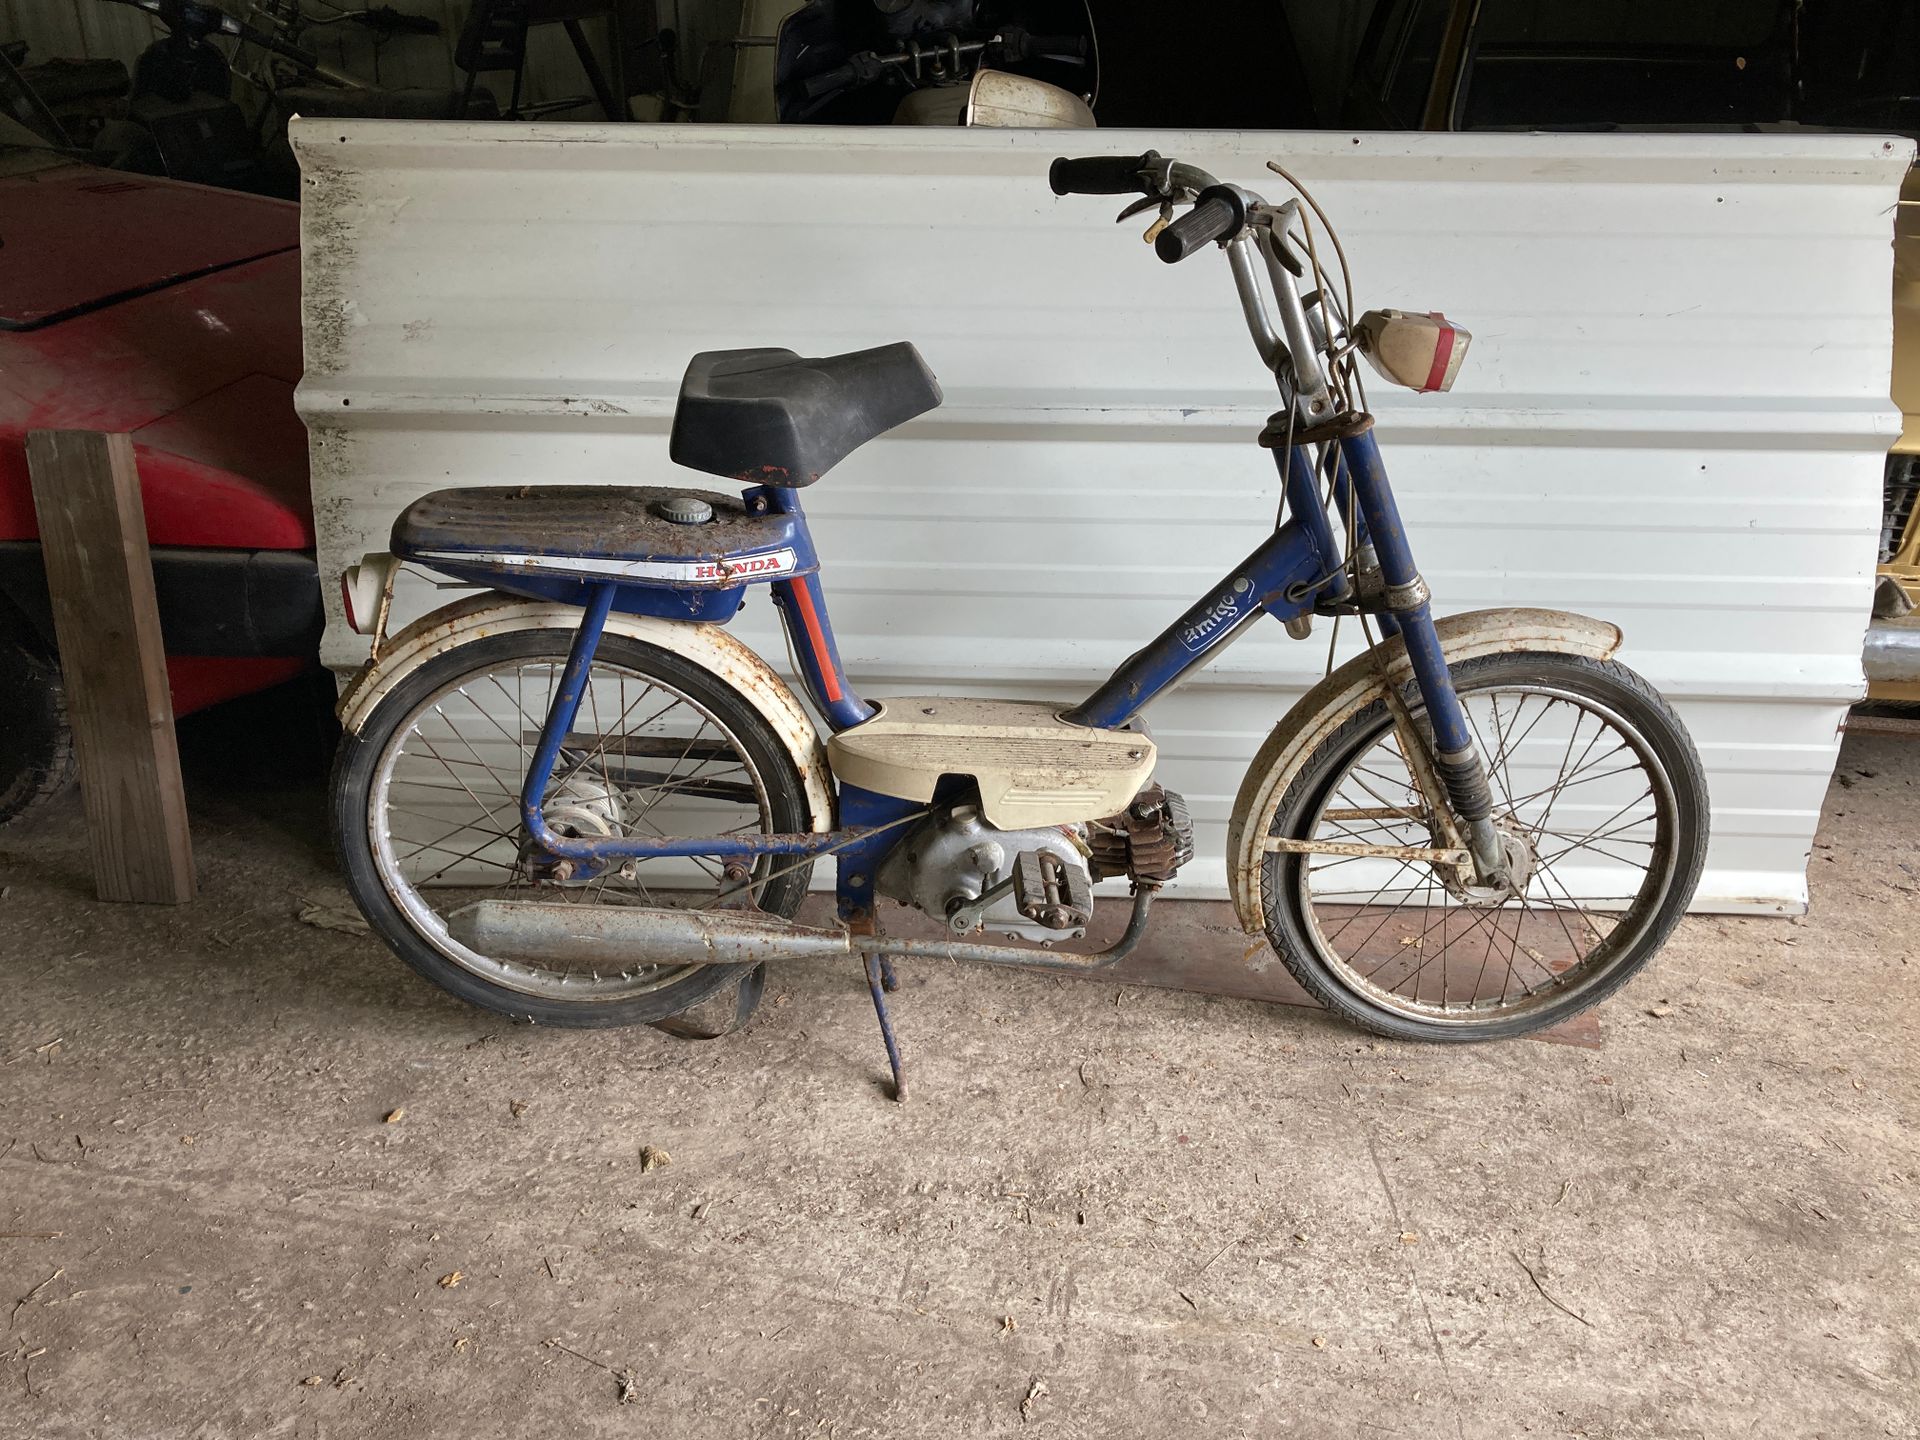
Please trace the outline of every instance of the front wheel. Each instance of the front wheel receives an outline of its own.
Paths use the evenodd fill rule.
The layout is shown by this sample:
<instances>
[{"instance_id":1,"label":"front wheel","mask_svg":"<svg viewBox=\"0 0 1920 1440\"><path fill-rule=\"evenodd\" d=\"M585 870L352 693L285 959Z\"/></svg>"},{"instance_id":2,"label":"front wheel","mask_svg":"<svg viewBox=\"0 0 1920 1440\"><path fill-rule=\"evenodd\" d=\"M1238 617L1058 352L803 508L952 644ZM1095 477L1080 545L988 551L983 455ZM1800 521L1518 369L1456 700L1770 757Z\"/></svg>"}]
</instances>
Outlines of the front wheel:
<instances>
[{"instance_id":1,"label":"front wheel","mask_svg":"<svg viewBox=\"0 0 1920 1440\"><path fill-rule=\"evenodd\" d=\"M1488 768L1494 820L1508 851L1512 884L1500 893L1477 888L1447 864L1392 855L1269 851L1260 868L1268 940L1299 982L1327 1007L1371 1031L1402 1038L1452 1042L1511 1037L1549 1027L1595 1004L1627 982L1658 950L1690 902L1702 869L1708 837L1708 799L1699 761L1681 721L1645 680L1619 664L1553 652L1479 657L1452 667L1453 680ZM1266 832L1271 837L1393 850L1440 847L1432 810L1409 768L1385 697L1366 705L1319 746L1286 787ZM1416 725L1425 725L1417 688L1405 691Z\"/></svg>"}]
</instances>

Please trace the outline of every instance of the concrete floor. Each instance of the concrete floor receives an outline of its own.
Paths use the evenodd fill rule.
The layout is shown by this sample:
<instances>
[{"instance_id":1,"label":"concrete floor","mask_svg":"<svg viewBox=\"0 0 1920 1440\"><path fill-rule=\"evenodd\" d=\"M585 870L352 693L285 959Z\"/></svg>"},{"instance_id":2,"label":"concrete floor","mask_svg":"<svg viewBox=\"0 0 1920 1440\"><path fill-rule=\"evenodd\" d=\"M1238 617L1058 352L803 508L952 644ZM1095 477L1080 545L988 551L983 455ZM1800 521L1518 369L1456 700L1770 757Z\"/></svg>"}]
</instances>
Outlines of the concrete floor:
<instances>
[{"instance_id":1,"label":"concrete floor","mask_svg":"<svg viewBox=\"0 0 1920 1440\"><path fill-rule=\"evenodd\" d=\"M937 966L909 967L899 1009L919 1091L904 1108L885 1099L871 1010L852 968L779 974L751 1031L707 1046L632 1033L513 1029L435 992L370 940L297 922L306 899L335 897L319 793L193 782L202 900L176 912L94 902L75 805L0 849L0 1437L468 1437L1441 1436L1920 1436L1920 974L1915 971L1920 741L1857 736L1848 743L1813 863L1814 911L1805 921L1692 919L1654 969L1602 1012L1597 1048L1524 1042L1462 1052L1373 1042L1306 1009Z\"/></svg>"}]
</instances>

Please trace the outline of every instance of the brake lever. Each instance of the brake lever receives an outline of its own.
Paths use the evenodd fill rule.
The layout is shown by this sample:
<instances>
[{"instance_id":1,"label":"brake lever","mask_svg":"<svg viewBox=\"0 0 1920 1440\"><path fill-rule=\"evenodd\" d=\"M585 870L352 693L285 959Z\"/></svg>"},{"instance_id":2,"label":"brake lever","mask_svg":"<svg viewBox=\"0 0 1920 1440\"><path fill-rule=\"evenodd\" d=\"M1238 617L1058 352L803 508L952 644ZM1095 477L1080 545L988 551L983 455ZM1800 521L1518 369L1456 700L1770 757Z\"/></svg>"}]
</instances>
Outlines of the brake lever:
<instances>
[{"instance_id":1,"label":"brake lever","mask_svg":"<svg viewBox=\"0 0 1920 1440\"><path fill-rule=\"evenodd\" d=\"M1156 208L1159 216L1143 235L1144 243L1151 245L1160 233L1173 219L1173 202L1169 199L1163 199L1149 196L1132 202L1122 210L1116 218L1115 224L1123 223L1139 214Z\"/></svg>"},{"instance_id":2,"label":"brake lever","mask_svg":"<svg viewBox=\"0 0 1920 1440\"><path fill-rule=\"evenodd\" d=\"M1295 278L1304 278L1305 268L1289 243L1282 227L1274 224L1275 215L1285 213L1262 205L1251 212L1248 220L1264 229L1276 257Z\"/></svg>"}]
</instances>

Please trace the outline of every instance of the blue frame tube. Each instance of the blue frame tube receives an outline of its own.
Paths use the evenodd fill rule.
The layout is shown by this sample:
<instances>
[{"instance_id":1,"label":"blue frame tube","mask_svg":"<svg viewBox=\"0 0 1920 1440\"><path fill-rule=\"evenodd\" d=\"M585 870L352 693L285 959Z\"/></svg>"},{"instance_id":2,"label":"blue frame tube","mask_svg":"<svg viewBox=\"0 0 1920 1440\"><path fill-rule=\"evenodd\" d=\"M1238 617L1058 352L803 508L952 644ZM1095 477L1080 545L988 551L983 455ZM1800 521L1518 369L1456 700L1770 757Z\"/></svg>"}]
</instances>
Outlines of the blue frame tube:
<instances>
[{"instance_id":1,"label":"blue frame tube","mask_svg":"<svg viewBox=\"0 0 1920 1440\"><path fill-rule=\"evenodd\" d=\"M800 559L796 576L772 583L772 593L810 697L836 733L870 719L878 711L855 692L845 676L819 578L817 555L797 492L790 487L764 487L751 493L763 498L774 512L795 517L795 547Z\"/></svg>"},{"instance_id":2,"label":"blue frame tube","mask_svg":"<svg viewBox=\"0 0 1920 1440\"><path fill-rule=\"evenodd\" d=\"M1320 501L1309 450L1295 446L1289 453L1276 452L1290 513L1289 519L1154 640L1130 657L1090 697L1063 715L1071 723L1098 728L1118 728L1194 669L1256 617L1264 613L1285 620L1310 610L1328 588L1341 581L1341 548Z\"/></svg>"},{"instance_id":3,"label":"blue frame tube","mask_svg":"<svg viewBox=\"0 0 1920 1440\"><path fill-rule=\"evenodd\" d=\"M1343 552L1340 539L1333 532L1321 498L1314 459L1309 447L1297 445L1285 450L1274 449L1274 461L1280 476L1290 519L1303 528L1323 562L1323 571L1339 571Z\"/></svg>"},{"instance_id":4,"label":"blue frame tube","mask_svg":"<svg viewBox=\"0 0 1920 1440\"><path fill-rule=\"evenodd\" d=\"M1333 492L1337 510L1343 526L1351 525L1356 549L1370 546L1372 542L1369 528L1365 517L1357 512L1352 474L1342 449L1337 444L1331 447L1331 456L1334 468ZM1399 633L1398 622L1392 614L1384 611L1373 612L1373 619L1381 628L1383 634L1389 637Z\"/></svg>"},{"instance_id":5,"label":"blue frame tube","mask_svg":"<svg viewBox=\"0 0 1920 1440\"><path fill-rule=\"evenodd\" d=\"M1150 643L1127 659L1091 696L1062 715L1069 723L1097 728L1119 728L1263 613L1285 619L1312 607L1313 595L1297 600L1287 599L1289 592L1310 584L1325 568L1309 534L1296 522L1289 520Z\"/></svg>"},{"instance_id":6,"label":"blue frame tube","mask_svg":"<svg viewBox=\"0 0 1920 1440\"><path fill-rule=\"evenodd\" d=\"M825 599L816 574L807 574L773 582L770 588L801 672L801 677L810 697L835 733L852 727L872 717L878 710L855 693L845 676L828 615Z\"/></svg>"},{"instance_id":7,"label":"blue frame tube","mask_svg":"<svg viewBox=\"0 0 1920 1440\"><path fill-rule=\"evenodd\" d=\"M1380 561L1383 580L1389 587L1409 585L1420 577L1374 436L1370 430L1340 442L1342 456L1371 541ZM1450 673L1434 626L1430 605L1425 600L1411 608L1393 612L1434 731L1436 749L1444 755L1457 755L1473 748L1472 732L1451 681Z\"/></svg>"},{"instance_id":8,"label":"blue frame tube","mask_svg":"<svg viewBox=\"0 0 1920 1440\"><path fill-rule=\"evenodd\" d=\"M593 586L528 770L520 799L520 818L534 844L551 857L594 863L637 858L676 856L751 857L766 854L803 854L827 851L862 833L843 831L710 837L681 837L586 839L558 835L543 818L542 801L565 736L572 731L597 648L619 587L612 583Z\"/></svg>"},{"instance_id":9,"label":"blue frame tube","mask_svg":"<svg viewBox=\"0 0 1920 1440\"><path fill-rule=\"evenodd\" d=\"M1322 505L1311 451L1300 445L1276 454L1290 515L1253 552L1064 718L1091 727L1118 729L1263 614L1285 620L1307 612L1329 595L1344 594L1343 546ZM842 915L870 911L873 869L893 840L879 841L905 803L841 787L842 827L829 832L732 836L583 839L558 835L545 821L540 807L565 735L573 728L599 642L621 587L609 582L592 588L520 796L521 820L534 845L551 857L594 864L666 856L750 857L843 851L842 868L858 872L858 885L843 877L840 896ZM753 492L777 510L795 515L801 574L774 583L773 592L813 699L836 731L859 724L877 712L845 680L817 577L817 560L797 496L790 490L769 488ZM1333 489L1343 520L1351 515L1357 536L1373 544L1387 586L1407 586L1419 577L1376 442L1370 432L1339 441ZM1401 633L1435 734L1436 748L1447 755L1471 751L1472 733L1451 681L1427 602L1380 617L1383 626ZM863 823L847 824L857 810Z\"/></svg>"}]
</instances>

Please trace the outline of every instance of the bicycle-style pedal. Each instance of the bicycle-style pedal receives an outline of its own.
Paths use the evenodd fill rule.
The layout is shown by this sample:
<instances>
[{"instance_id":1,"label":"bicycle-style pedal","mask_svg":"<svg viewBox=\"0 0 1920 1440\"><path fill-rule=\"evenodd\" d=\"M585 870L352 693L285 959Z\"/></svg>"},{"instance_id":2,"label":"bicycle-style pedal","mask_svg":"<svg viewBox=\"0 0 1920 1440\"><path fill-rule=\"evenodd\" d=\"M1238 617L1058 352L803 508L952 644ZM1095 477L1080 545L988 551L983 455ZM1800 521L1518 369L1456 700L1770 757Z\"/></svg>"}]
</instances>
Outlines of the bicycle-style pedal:
<instances>
[{"instance_id":1,"label":"bicycle-style pedal","mask_svg":"<svg viewBox=\"0 0 1920 1440\"><path fill-rule=\"evenodd\" d=\"M1091 920L1093 900L1089 875L1084 867L1066 865L1059 856L1051 851L1022 851L1016 858L1013 873L1015 902L1020 914L1029 920L1056 930L1082 930Z\"/></svg>"}]
</instances>

